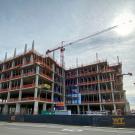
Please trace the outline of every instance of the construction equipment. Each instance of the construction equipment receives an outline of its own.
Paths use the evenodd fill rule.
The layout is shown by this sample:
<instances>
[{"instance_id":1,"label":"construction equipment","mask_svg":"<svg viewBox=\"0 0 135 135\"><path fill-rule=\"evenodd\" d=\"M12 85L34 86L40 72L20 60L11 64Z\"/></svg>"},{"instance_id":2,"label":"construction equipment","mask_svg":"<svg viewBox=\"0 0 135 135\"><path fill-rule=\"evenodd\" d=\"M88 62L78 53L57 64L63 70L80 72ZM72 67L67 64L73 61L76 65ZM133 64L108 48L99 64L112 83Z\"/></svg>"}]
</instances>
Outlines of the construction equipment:
<instances>
[{"instance_id":1,"label":"construction equipment","mask_svg":"<svg viewBox=\"0 0 135 135\"><path fill-rule=\"evenodd\" d=\"M123 23L109 27L100 31L96 32L95 33L82 38L76 40L68 43L64 44L64 41L61 42L61 46L55 47L57 48L49 49L46 51L46 55L47 55L52 52L54 53L55 52L55 51L60 50L60 63L63 68L64 66L64 55L65 47L67 47L75 44L76 43L80 42L87 39L97 36L103 33L107 32L116 28L120 26L121 25L125 24L125 22L123 22ZM133 20L129 20L128 23L131 23L132 21ZM53 53L53 57L54 57L54 55Z\"/></svg>"},{"instance_id":2,"label":"construction equipment","mask_svg":"<svg viewBox=\"0 0 135 135\"><path fill-rule=\"evenodd\" d=\"M62 68L63 82L63 90L65 93L65 83L64 85L65 81L64 68L65 64L64 63L64 52L66 47L74 45L76 43L78 43L87 39L89 39L93 37L97 36L103 33L107 32L116 28L123 24L125 23L123 23L121 24L115 25L111 27L109 27L100 31L99 31L95 33L82 38L80 38L71 42L67 43L64 44L64 41L61 42L61 45L53 49L49 49L46 51L46 55L48 55L48 54L53 52L53 59L55 59L55 55L54 57L55 53L54 52L58 50L60 50L60 64ZM127 22L131 23L133 21L130 20ZM64 98L64 105L65 103L65 96Z\"/></svg>"}]
</instances>

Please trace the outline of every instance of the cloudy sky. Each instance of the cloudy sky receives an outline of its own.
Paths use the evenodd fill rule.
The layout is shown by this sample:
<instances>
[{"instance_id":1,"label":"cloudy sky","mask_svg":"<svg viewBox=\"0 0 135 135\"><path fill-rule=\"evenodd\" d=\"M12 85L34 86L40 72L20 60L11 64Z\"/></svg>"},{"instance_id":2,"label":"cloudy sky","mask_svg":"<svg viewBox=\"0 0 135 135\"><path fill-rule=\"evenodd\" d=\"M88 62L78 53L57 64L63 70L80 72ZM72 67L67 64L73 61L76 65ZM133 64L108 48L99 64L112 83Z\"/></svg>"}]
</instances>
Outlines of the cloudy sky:
<instances>
[{"instance_id":1,"label":"cloudy sky","mask_svg":"<svg viewBox=\"0 0 135 135\"><path fill-rule=\"evenodd\" d=\"M80 64L86 64L94 62L96 59L96 52L100 60L107 59L110 64L113 64L117 62L117 57L118 55L123 64L123 73L132 72L133 76L132 77L128 76L124 76L124 89L127 90L127 97L131 104L131 108L135 108L135 85L132 83L135 82L135 53L134 55L135 47L135 0L0 0L0 59L2 60L4 57L4 53L7 52L9 57L13 55L14 48L17 48L17 53L23 52L24 44L27 43L30 49L33 38L35 41L35 47L39 52L44 53L48 48L52 48L60 45L60 42L63 41L69 42L92 34L114 25L119 25L119 28L107 32L80 43L76 44L72 47L66 48L65 56L65 60L66 64L70 67L75 66L76 60L78 58ZM59 57L58 55L55 57Z\"/></svg>"}]
</instances>

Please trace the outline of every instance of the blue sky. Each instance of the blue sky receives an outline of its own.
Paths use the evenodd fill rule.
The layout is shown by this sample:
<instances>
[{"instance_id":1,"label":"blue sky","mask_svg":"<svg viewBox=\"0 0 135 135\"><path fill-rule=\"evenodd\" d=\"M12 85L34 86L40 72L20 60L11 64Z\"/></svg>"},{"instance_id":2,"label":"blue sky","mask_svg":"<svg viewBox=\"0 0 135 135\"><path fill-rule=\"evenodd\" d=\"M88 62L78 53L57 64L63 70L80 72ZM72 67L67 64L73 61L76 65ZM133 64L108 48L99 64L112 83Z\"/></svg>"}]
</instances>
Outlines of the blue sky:
<instances>
[{"instance_id":1,"label":"blue sky","mask_svg":"<svg viewBox=\"0 0 135 135\"><path fill-rule=\"evenodd\" d=\"M0 57L1 61L4 57L4 53L8 51L8 56L13 55L14 48L17 48L17 53L23 52L24 45L26 42L30 48L33 38L35 41L35 47L39 52L44 53L49 48L55 47L60 44L61 41L67 41L69 42L96 32L113 25L113 21L120 15L127 13L135 15L135 0L72 0L0 0L0 53L1 53ZM97 51L100 60L107 59L111 63L116 63L118 55L123 64L123 73L132 72L135 76L135 56L134 52L135 48L135 29L128 35L123 37L113 30L85 41L76 45L72 47L66 48L65 57L66 65L75 66L76 57L79 59L79 64L85 64L94 62L96 59L96 53ZM135 108L135 85L132 84L135 82L135 77L124 76L124 89L127 90L127 96L132 108Z\"/></svg>"}]
</instances>

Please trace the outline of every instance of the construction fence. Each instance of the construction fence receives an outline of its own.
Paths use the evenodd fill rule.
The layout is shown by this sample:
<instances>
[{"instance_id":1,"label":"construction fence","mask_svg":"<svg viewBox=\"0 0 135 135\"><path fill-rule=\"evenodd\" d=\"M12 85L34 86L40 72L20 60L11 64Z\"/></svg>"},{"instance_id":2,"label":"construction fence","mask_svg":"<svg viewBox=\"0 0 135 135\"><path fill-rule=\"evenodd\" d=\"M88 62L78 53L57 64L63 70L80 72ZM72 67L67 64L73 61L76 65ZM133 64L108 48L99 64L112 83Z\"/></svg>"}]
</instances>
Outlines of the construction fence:
<instances>
[{"instance_id":1,"label":"construction fence","mask_svg":"<svg viewBox=\"0 0 135 135\"><path fill-rule=\"evenodd\" d=\"M131 128L135 128L135 116L96 116L78 115L0 115L0 121L15 122L24 122L41 123L49 123L56 124L73 125L90 126L108 127L120 127Z\"/></svg>"}]
</instances>

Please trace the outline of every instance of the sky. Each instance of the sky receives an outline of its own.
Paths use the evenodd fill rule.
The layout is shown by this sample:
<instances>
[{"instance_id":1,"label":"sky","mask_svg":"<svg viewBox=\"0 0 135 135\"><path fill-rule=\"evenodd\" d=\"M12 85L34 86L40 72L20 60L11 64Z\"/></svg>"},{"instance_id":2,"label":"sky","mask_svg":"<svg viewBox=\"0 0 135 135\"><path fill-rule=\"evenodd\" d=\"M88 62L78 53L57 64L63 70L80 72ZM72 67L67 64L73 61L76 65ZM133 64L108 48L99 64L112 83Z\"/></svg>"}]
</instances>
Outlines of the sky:
<instances>
[{"instance_id":1,"label":"sky","mask_svg":"<svg viewBox=\"0 0 135 135\"><path fill-rule=\"evenodd\" d=\"M131 109L135 108L135 85L133 84L135 81L135 56L134 52L135 48L135 0L0 0L0 60L4 59L5 52L8 52L8 57L11 57L13 54L14 48L17 48L17 54L23 52L25 43L27 43L29 48L31 48L32 40L36 41L35 42L35 49L44 55L47 49L53 48L60 45L62 40L66 43L71 42L77 39L90 35L94 33L115 25L121 25L115 29L99 35L79 43L75 44L71 47L66 48L65 55L65 62L67 68L72 67L76 65L76 59L78 59L78 65L84 64L83 65L95 62L96 60L96 52L98 55L98 59L103 60L107 60L111 64L117 63L117 56L118 56L123 65L123 73L127 73L129 72L133 73L133 76L124 76L124 90L126 90L126 94L131 106ZM56 56L57 60L59 57L58 52Z\"/></svg>"}]
</instances>

